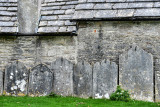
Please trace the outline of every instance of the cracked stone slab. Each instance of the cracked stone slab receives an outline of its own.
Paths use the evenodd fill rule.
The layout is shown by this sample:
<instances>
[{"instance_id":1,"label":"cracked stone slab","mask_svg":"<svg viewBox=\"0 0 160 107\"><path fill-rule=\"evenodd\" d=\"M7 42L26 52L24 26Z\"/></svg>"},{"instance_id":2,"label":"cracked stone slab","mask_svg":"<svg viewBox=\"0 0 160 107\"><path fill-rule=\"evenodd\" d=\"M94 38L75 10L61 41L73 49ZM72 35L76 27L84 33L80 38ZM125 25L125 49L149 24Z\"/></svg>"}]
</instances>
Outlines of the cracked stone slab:
<instances>
[{"instance_id":1,"label":"cracked stone slab","mask_svg":"<svg viewBox=\"0 0 160 107\"><path fill-rule=\"evenodd\" d=\"M92 66L88 63L85 61L80 61L82 62L78 62L75 69L74 74L74 78L73 76L74 80L74 94L80 97L87 98L91 97L92 95Z\"/></svg>"},{"instance_id":2,"label":"cracked stone slab","mask_svg":"<svg viewBox=\"0 0 160 107\"><path fill-rule=\"evenodd\" d=\"M56 61L52 62L51 67L52 70L54 74L54 93L59 95L66 96L72 96L73 94L73 64L69 61L65 59L61 58L57 59Z\"/></svg>"},{"instance_id":3,"label":"cracked stone slab","mask_svg":"<svg viewBox=\"0 0 160 107\"><path fill-rule=\"evenodd\" d=\"M18 61L14 61L16 62L11 63L11 65L7 66L5 70L5 75L4 90L4 94L7 95L19 96L23 96L27 95L28 78L28 72L27 68L23 65L24 64Z\"/></svg>"},{"instance_id":4,"label":"cracked stone slab","mask_svg":"<svg viewBox=\"0 0 160 107\"><path fill-rule=\"evenodd\" d=\"M109 99L109 97L111 94L112 93L115 91L116 91L117 84L118 78L118 67L116 63L112 62L111 62L108 60L103 60L103 61L95 63L93 67L93 98L105 98Z\"/></svg>"},{"instance_id":5,"label":"cracked stone slab","mask_svg":"<svg viewBox=\"0 0 160 107\"><path fill-rule=\"evenodd\" d=\"M49 68L45 65L41 64L37 65L36 67L32 68L30 73L29 80L29 96L45 96L51 93L53 89L53 74Z\"/></svg>"},{"instance_id":6,"label":"cracked stone slab","mask_svg":"<svg viewBox=\"0 0 160 107\"><path fill-rule=\"evenodd\" d=\"M119 56L119 82L122 88L126 90L129 90L130 95L131 93L131 98L138 100L148 101L152 101L154 100L153 95L153 60L153 56L145 51L139 47L134 45L129 51Z\"/></svg>"}]
</instances>

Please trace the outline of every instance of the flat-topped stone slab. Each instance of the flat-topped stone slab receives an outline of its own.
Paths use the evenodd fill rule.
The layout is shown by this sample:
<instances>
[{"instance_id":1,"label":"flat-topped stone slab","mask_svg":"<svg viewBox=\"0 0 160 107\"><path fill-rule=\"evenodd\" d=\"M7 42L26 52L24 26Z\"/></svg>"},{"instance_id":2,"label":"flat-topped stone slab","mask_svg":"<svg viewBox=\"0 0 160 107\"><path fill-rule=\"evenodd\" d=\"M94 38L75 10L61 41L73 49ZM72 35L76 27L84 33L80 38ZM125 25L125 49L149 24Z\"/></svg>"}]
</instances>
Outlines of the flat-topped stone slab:
<instances>
[{"instance_id":1,"label":"flat-topped stone slab","mask_svg":"<svg viewBox=\"0 0 160 107\"><path fill-rule=\"evenodd\" d=\"M153 82L153 56L145 51L139 47L134 45L129 51L121 55L120 54L119 61L119 81L122 88L126 90L129 90L129 94L130 93L132 98L138 100L148 101L152 101L154 100L153 95L153 91L154 87Z\"/></svg>"},{"instance_id":2,"label":"flat-topped stone slab","mask_svg":"<svg viewBox=\"0 0 160 107\"><path fill-rule=\"evenodd\" d=\"M74 74L73 80L74 84L74 94L80 97L87 98L91 97L92 95L92 66L88 63L85 61L80 61L82 62L78 62L75 69Z\"/></svg>"},{"instance_id":3,"label":"flat-topped stone slab","mask_svg":"<svg viewBox=\"0 0 160 107\"><path fill-rule=\"evenodd\" d=\"M57 59L56 61L52 62L51 67L52 70L54 74L54 93L59 95L66 96L72 96L73 94L73 64L69 61L65 59L61 58Z\"/></svg>"},{"instance_id":4,"label":"flat-topped stone slab","mask_svg":"<svg viewBox=\"0 0 160 107\"><path fill-rule=\"evenodd\" d=\"M109 97L111 94L112 93L115 91L116 91L117 84L118 80L118 67L116 63L112 62L111 62L108 60L103 60L103 61L95 63L93 69L93 98L105 98L109 99Z\"/></svg>"},{"instance_id":5,"label":"flat-topped stone slab","mask_svg":"<svg viewBox=\"0 0 160 107\"><path fill-rule=\"evenodd\" d=\"M53 88L53 74L49 68L45 65L41 64L37 65L36 67L32 68L29 76L29 87L28 92L29 90L29 96L44 96L48 95L52 92Z\"/></svg>"},{"instance_id":6,"label":"flat-topped stone slab","mask_svg":"<svg viewBox=\"0 0 160 107\"><path fill-rule=\"evenodd\" d=\"M23 64L24 63L18 62L20 61L16 61L12 63L10 64L12 65L7 66L5 70L5 75L4 90L4 94L7 95L19 96L23 96L27 95L28 78L28 73L29 73L27 69Z\"/></svg>"}]
</instances>

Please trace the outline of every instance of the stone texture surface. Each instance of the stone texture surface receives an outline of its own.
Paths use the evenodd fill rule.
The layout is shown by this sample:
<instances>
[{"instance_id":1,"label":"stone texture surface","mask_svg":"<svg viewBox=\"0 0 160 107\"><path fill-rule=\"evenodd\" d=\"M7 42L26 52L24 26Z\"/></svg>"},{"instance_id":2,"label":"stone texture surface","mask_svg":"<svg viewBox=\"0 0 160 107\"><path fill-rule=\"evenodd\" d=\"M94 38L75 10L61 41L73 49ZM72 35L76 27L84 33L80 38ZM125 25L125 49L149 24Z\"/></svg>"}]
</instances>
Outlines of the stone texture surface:
<instances>
[{"instance_id":1,"label":"stone texture surface","mask_svg":"<svg viewBox=\"0 0 160 107\"><path fill-rule=\"evenodd\" d=\"M160 5L158 5L160 2L159 0L153 0L155 1L149 0L139 0L141 1L133 0L79 0L78 3L78 5L76 5L75 10L73 17L73 19L80 20L94 20L100 19L98 20L105 19L115 19L130 18L139 19L137 18L142 18L142 17L147 19L148 18L155 18L158 16L160 16ZM89 13L90 12L92 13Z\"/></svg>"},{"instance_id":2,"label":"stone texture surface","mask_svg":"<svg viewBox=\"0 0 160 107\"><path fill-rule=\"evenodd\" d=\"M80 61L82 62L78 62L75 68L74 73L73 81L74 83L74 94L80 97L87 98L92 97L92 82L93 84L92 79L92 66L88 63L85 61Z\"/></svg>"},{"instance_id":3,"label":"stone texture surface","mask_svg":"<svg viewBox=\"0 0 160 107\"><path fill-rule=\"evenodd\" d=\"M6 67L5 71L5 75L4 90L4 94L6 95L19 96L23 96L27 95L28 79L28 75L29 73L27 69L23 64L24 63L18 62L20 61L16 61L14 62L10 65Z\"/></svg>"},{"instance_id":4,"label":"stone texture surface","mask_svg":"<svg viewBox=\"0 0 160 107\"><path fill-rule=\"evenodd\" d=\"M54 93L59 95L66 96L72 96L73 94L73 64L69 61L65 59L61 58L58 59L52 63L51 68L54 74Z\"/></svg>"},{"instance_id":5,"label":"stone texture surface","mask_svg":"<svg viewBox=\"0 0 160 107\"><path fill-rule=\"evenodd\" d=\"M93 98L105 98L109 99L109 97L111 94L112 93L116 91L116 89L118 81L118 67L116 63L112 62L111 62L108 60L103 60L103 61L95 63L93 69Z\"/></svg>"},{"instance_id":6,"label":"stone texture surface","mask_svg":"<svg viewBox=\"0 0 160 107\"><path fill-rule=\"evenodd\" d=\"M40 6L41 0L18 0L18 16L19 28L18 26L19 33L26 34L32 34L37 33L38 29L38 25L40 16Z\"/></svg>"},{"instance_id":7,"label":"stone texture surface","mask_svg":"<svg viewBox=\"0 0 160 107\"><path fill-rule=\"evenodd\" d=\"M0 33L16 33L18 32L17 27L18 27L17 12L17 2L19 1L15 0L0 0Z\"/></svg>"},{"instance_id":8,"label":"stone texture surface","mask_svg":"<svg viewBox=\"0 0 160 107\"><path fill-rule=\"evenodd\" d=\"M72 17L75 11L75 6L77 5L78 1L79 0L71 0L73 1L69 0L68 1L66 0L59 0L61 1L53 0L47 0L42 1L41 13L41 17L38 31L40 33L57 33L55 32L64 33L64 32L67 33L72 32L77 30L76 27L76 22L72 22L69 20L73 18ZM66 24L66 22L68 22L71 24ZM73 27L72 28L72 29L69 28ZM62 28L63 26L63 30Z\"/></svg>"},{"instance_id":9,"label":"stone texture surface","mask_svg":"<svg viewBox=\"0 0 160 107\"><path fill-rule=\"evenodd\" d=\"M0 95L4 94L3 93L3 73L4 72L0 71Z\"/></svg>"},{"instance_id":10,"label":"stone texture surface","mask_svg":"<svg viewBox=\"0 0 160 107\"><path fill-rule=\"evenodd\" d=\"M156 102L160 102L160 72L159 71L155 71L155 100Z\"/></svg>"},{"instance_id":11,"label":"stone texture surface","mask_svg":"<svg viewBox=\"0 0 160 107\"><path fill-rule=\"evenodd\" d=\"M35 67L31 69L29 77L29 88L28 90L29 96L44 96L48 95L52 92L53 88L53 74L49 68L46 65L40 64Z\"/></svg>"},{"instance_id":12,"label":"stone texture surface","mask_svg":"<svg viewBox=\"0 0 160 107\"><path fill-rule=\"evenodd\" d=\"M153 81L153 56L137 46L133 45L131 49L127 52L121 55L120 54L119 61L119 83L122 87L123 89L128 90L130 91L131 97L137 100L152 101L154 101L153 95L154 96L153 90L154 86Z\"/></svg>"}]
</instances>

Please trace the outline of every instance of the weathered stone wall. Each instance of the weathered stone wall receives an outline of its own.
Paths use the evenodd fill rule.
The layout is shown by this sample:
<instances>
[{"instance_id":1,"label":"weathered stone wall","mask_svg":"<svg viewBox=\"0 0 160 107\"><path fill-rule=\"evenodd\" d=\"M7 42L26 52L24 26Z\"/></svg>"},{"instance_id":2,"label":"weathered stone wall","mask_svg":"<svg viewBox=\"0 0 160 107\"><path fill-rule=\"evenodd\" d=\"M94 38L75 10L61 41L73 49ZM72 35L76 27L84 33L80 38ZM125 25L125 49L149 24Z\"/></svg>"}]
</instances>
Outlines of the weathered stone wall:
<instances>
[{"instance_id":1,"label":"weathered stone wall","mask_svg":"<svg viewBox=\"0 0 160 107\"><path fill-rule=\"evenodd\" d=\"M93 21L90 21L86 22L80 22L78 26L79 26L77 39L78 41L77 50L77 61L84 60L89 62L90 63L94 63L103 59L108 59L119 64L119 55L130 49L133 44L138 46L140 47L147 52L152 54L153 56L153 74L154 75L150 74L149 75L153 76L153 84L155 84L155 94L154 96L156 101L160 101L160 86L159 84L160 78L159 79L160 66L160 22L158 21Z\"/></svg>"},{"instance_id":2,"label":"weathered stone wall","mask_svg":"<svg viewBox=\"0 0 160 107\"><path fill-rule=\"evenodd\" d=\"M112 60L117 63L118 63L118 59L119 55L131 48L131 44L136 44L143 49L148 52L154 55L154 62L159 63L159 60L155 60L160 58L160 40L159 42L160 36L160 22L158 21L108 21L95 21L93 22L81 22L79 23L78 36L78 43L77 47L78 51L78 61L82 59L90 62L94 62L99 61L103 59L108 59ZM159 66L156 66L156 70L160 70L157 67Z\"/></svg>"},{"instance_id":3,"label":"weathered stone wall","mask_svg":"<svg viewBox=\"0 0 160 107\"><path fill-rule=\"evenodd\" d=\"M52 61L55 61L56 59L57 58L62 57L67 59L75 63L77 54L76 47L77 42L76 37L72 36L52 36L48 37L42 36L41 37L35 36L3 36L5 37L0 37L0 68L3 72L4 70L6 65L7 65L13 61L18 60L21 62L23 62L27 68L31 68L40 63L44 63L48 65L50 65Z\"/></svg>"}]
</instances>

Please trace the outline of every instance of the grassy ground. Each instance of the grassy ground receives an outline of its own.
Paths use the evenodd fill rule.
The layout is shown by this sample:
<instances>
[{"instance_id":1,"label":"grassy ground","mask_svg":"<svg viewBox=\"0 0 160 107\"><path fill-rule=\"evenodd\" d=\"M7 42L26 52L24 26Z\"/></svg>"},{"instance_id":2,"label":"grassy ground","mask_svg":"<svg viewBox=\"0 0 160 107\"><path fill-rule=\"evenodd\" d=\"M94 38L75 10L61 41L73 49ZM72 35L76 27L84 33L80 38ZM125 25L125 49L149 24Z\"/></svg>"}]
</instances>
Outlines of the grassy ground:
<instances>
[{"instance_id":1,"label":"grassy ground","mask_svg":"<svg viewBox=\"0 0 160 107\"><path fill-rule=\"evenodd\" d=\"M156 103L147 102L137 101L124 102L122 101L112 101L104 99L85 99L70 97L12 97L0 96L0 107L158 107L160 104Z\"/></svg>"}]
</instances>

